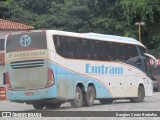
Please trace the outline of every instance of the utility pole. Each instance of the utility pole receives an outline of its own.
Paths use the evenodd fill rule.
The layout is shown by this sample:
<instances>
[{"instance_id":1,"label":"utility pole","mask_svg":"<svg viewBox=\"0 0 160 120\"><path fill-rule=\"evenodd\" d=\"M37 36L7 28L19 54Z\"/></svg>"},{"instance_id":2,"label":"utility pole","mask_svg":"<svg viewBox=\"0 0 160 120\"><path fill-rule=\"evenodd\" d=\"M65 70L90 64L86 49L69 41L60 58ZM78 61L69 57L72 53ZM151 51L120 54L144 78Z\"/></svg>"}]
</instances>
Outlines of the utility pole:
<instances>
[{"instance_id":1,"label":"utility pole","mask_svg":"<svg viewBox=\"0 0 160 120\"><path fill-rule=\"evenodd\" d=\"M141 37L141 26L144 26L146 24L143 22L137 22L134 24L138 26L138 32L139 36L138 34L139 38L139 41L142 42Z\"/></svg>"}]
</instances>

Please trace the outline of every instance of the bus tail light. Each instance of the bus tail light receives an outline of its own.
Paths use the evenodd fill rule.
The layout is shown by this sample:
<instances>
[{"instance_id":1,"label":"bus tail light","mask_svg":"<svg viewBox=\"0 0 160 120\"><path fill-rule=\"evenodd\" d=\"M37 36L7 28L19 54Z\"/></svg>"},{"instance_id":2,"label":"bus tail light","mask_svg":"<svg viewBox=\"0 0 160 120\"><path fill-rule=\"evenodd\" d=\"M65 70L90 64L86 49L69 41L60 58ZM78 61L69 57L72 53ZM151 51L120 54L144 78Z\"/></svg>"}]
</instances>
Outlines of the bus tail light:
<instances>
[{"instance_id":1,"label":"bus tail light","mask_svg":"<svg viewBox=\"0 0 160 120\"><path fill-rule=\"evenodd\" d=\"M9 75L8 72L5 74L5 78L7 87L8 90L12 90L13 89L10 83Z\"/></svg>"},{"instance_id":2,"label":"bus tail light","mask_svg":"<svg viewBox=\"0 0 160 120\"><path fill-rule=\"evenodd\" d=\"M49 87L53 85L54 83L54 77L52 69L48 69L48 79L47 83L45 87Z\"/></svg>"}]
</instances>

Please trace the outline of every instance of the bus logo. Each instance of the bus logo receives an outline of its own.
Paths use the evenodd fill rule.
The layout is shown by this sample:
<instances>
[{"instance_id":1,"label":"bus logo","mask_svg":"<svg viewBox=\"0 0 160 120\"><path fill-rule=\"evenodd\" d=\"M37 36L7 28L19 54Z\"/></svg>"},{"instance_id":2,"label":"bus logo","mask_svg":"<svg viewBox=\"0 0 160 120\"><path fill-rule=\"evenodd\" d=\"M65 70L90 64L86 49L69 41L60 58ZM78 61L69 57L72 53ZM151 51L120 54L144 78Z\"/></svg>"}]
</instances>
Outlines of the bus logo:
<instances>
[{"instance_id":1,"label":"bus logo","mask_svg":"<svg viewBox=\"0 0 160 120\"><path fill-rule=\"evenodd\" d=\"M30 45L31 41L31 37L28 35L24 35L20 38L20 42L21 46L26 47Z\"/></svg>"}]
</instances>

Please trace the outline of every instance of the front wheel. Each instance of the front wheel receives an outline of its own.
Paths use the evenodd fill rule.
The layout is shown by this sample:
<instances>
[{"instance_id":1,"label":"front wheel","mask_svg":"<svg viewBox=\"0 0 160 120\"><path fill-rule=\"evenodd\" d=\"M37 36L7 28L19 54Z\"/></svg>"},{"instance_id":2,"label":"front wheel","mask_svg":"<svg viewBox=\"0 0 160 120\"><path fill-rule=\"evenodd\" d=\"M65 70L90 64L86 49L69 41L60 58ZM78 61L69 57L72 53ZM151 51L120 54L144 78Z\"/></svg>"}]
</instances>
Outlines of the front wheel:
<instances>
[{"instance_id":1,"label":"front wheel","mask_svg":"<svg viewBox=\"0 0 160 120\"><path fill-rule=\"evenodd\" d=\"M82 107L83 105L83 95L82 91L80 87L76 87L76 94L75 99L71 100L70 102L71 106L75 107L79 108L77 107Z\"/></svg>"},{"instance_id":2,"label":"front wheel","mask_svg":"<svg viewBox=\"0 0 160 120\"><path fill-rule=\"evenodd\" d=\"M130 101L134 103L141 102L144 100L145 94L144 87L140 86L138 88L138 97L133 98L129 99L132 100Z\"/></svg>"}]
</instances>

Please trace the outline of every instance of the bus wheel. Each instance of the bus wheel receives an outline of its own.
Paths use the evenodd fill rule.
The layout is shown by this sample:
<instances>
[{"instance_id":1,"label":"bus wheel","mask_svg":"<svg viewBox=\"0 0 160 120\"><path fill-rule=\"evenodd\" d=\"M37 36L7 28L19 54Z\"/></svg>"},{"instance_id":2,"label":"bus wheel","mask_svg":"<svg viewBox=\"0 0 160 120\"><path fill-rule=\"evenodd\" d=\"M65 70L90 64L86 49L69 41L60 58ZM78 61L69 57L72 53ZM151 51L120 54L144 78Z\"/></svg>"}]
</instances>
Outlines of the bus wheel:
<instances>
[{"instance_id":1,"label":"bus wheel","mask_svg":"<svg viewBox=\"0 0 160 120\"><path fill-rule=\"evenodd\" d=\"M160 92L160 83L158 87L155 91L157 92Z\"/></svg>"},{"instance_id":2,"label":"bus wheel","mask_svg":"<svg viewBox=\"0 0 160 120\"><path fill-rule=\"evenodd\" d=\"M46 103L45 106L47 109L55 109L60 108L61 104L62 103Z\"/></svg>"},{"instance_id":3,"label":"bus wheel","mask_svg":"<svg viewBox=\"0 0 160 120\"><path fill-rule=\"evenodd\" d=\"M106 99L101 99L99 100L101 104L111 104L113 101L113 99L108 98Z\"/></svg>"},{"instance_id":4,"label":"bus wheel","mask_svg":"<svg viewBox=\"0 0 160 120\"><path fill-rule=\"evenodd\" d=\"M34 103L33 106L36 110L40 110L44 108L45 105L42 103Z\"/></svg>"},{"instance_id":5,"label":"bus wheel","mask_svg":"<svg viewBox=\"0 0 160 120\"><path fill-rule=\"evenodd\" d=\"M76 94L75 99L71 100L70 103L72 107L78 107L76 108L81 107L83 106L83 95L82 91L80 87L76 87Z\"/></svg>"},{"instance_id":6,"label":"bus wheel","mask_svg":"<svg viewBox=\"0 0 160 120\"><path fill-rule=\"evenodd\" d=\"M85 105L88 106L92 106L94 102L95 96L95 90L93 86L89 86L87 89L85 100Z\"/></svg>"},{"instance_id":7,"label":"bus wheel","mask_svg":"<svg viewBox=\"0 0 160 120\"><path fill-rule=\"evenodd\" d=\"M143 86L139 86L138 89L138 97L133 98L129 99L132 100L130 101L134 103L141 102L143 101L145 96L145 92Z\"/></svg>"}]
</instances>

